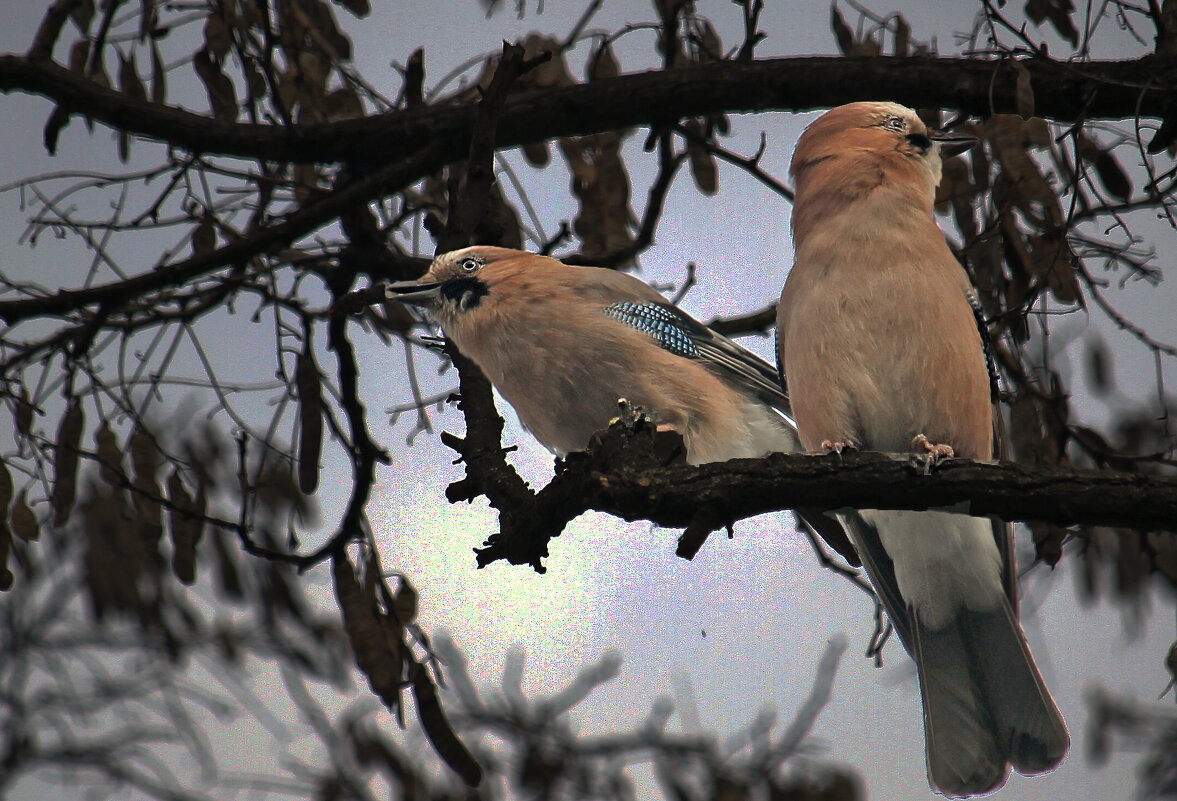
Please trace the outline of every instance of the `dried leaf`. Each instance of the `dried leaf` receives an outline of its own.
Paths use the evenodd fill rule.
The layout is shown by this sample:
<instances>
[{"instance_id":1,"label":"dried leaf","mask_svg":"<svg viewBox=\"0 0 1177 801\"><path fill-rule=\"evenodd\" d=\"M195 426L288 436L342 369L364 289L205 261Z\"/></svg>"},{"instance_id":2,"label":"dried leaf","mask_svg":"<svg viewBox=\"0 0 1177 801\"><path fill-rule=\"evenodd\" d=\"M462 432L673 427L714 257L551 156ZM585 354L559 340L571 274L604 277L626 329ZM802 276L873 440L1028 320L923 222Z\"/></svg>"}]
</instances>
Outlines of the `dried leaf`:
<instances>
[{"instance_id":1,"label":"dried leaf","mask_svg":"<svg viewBox=\"0 0 1177 801\"><path fill-rule=\"evenodd\" d=\"M12 548L12 534L6 520L0 518L0 591L6 591L10 589L14 582L14 575L7 566L8 558Z\"/></svg>"},{"instance_id":2,"label":"dried leaf","mask_svg":"<svg viewBox=\"0 0 1177 801\"><path fill-rule=\"evenodd\" d=\"M1038 166L1026 151L1027 141L1026 134L1028 124L1015 115L996 115L985 124L984 130L1002 167L1002 202L997 205L1001 210L1008 202L1017 207L1033 225L1039 228L1054 228L1061 224L1063 217L1057 196L1040 171ZM998 189L995 184L994 190L996 202Z\"/></svg>"},{"instance_id":3,"label":"dried leaf","mask_svg":"<svg viewBox=\"0 0 1177 801\"><path fill-rule=\"evenodd\" d=\"M621 158L621 136L616 132L607 132L590 136L560 139L560 146L573 177L572 188L580 203L580 209L573 226L582 243L581 251L588 258L624 251L633 241L629 226L634 216L629 204L630 188L628 176Z\"/></svg>"},{"instance_id":4,"label":"dried leaf","mask_svg":"<svg viewBox=\"0 0 1177 801\"><path fill-rule=\"evenodd\" d=\"M1127 175L1111 151L1104 148L1084 133L1080 133L1077 142L1078 153L1084 160L1093 165L1100 180L1109 193L1121 200L1127 201L1131 195L1131 183Z\"/></svg>"},{"instance_id":5,"label":"dried leaf","mask_svg":"<svg viewBox=\"0 0 1177 801\"><path fill-rule=\"evenodd\" d=\"M16 399L16 409L14 415L14 420L16 429L23 438L27 438L31 436L33 419L35 409L28 397L27 391L22 384L19 391L19 394Z\"/></svg>"},{"instance_id":6,"label":"dried leaf","mask_svg":"<svg viewBox=\"0 0 1177 801\"><path fill-rule=\"evenodd\" d=\"M560 86L571 86L575 83L567 64L562 47L562 43L555 37L533 32L524 37L524 58L529 59L537 57L546 52L552 54L552 58L531 70L519 82L528 87L545 88Z\"/></svg>"},{"instance_id":7,"label":"dried leaf","mask_svg":"<svg viewBox=\"0 0 1177 801\"><path fill-rule=\"evenodd\" d=\"M27 488L22 488L17 494L11 510L11 520L14 533L25 542L37 541L40 535L38 521L27 500Z\"/></svg>"},{"instance_id":8,"label":"dried leaf","mask_svg":"<svg viewBox=\"0 0 1177 801\"><path fill-rule=\"evenodd\" d=\"M604 41L591 57L588 66L588 77L589 81L601 80L618 77L621 73L620 66L613 49L608 41Z\"/></svg>"},{"instance_id":9,"label":"dried leaf","mask_svg":"<svg viewBox=\"0 0 1177 801\"><path fill-rule=\"evenodd\" d=\"M1118 529L1116 568L1116 592L1122 598L1133 598L1138 596L1151 570L1149 555L1143 549L1143 534L1129 529Z\"/></svg>"},{"instance_id":10,"label":"dried leaf","mask_svg":"<svg viewBox=\"0 0 1177 801\"><path fill-rule=\"evenodd\" d=\"M424 666L414 661L410 668L410 679L418 717L427 737L443 760L471 787L476 787L481 783L483 775L482 768L454 731L446 716L438 698L436 687Z\"/></svg>"},{"instance_id":11,"label":"dried leaf","mask_svg":"<svg viewBox=\"0 0 1177 801\"><path fill-rule=\"evenodd\" d=\"M908 55L911 30L911 26L901 14L897 14L896 19L896 28L894 36L894 55L904 57Z\"/></svg>"},{"instance_id":12,"label":"dried leaf","mask_svg":"<svg viewBox=\"0 0 1177 801\"><path fill-rule=\"evenodd\" d=\"M168 512L172 546L172 572L181 583L191 586L196 580L196 548L203 531L204 522L194 516L197 512L195 501L188 492L178 471L172 469L167 482L168 498L171 507Z\"/></svg>"},{"instance_id":13,"label":"dried leaf","mask_svg":"<svg viewBox=\"0 0 1177 801\"><path fill-rule=\"evenodd\" d=\"M419 599L417 591L406 576L400 575L400 586L396 595L393 607L393 613L402 627L409 627L416 619L418 611Z\"/></svg>"},{"instance_id":14,"label":"dried leaf","mask_svg":"<svg viewBox=\"0 0 1177 801\"><path fill-rule=\"evenodd\" d=\"M718 192L718 164L714 153L710 151L702 140L706 135L706 129L701 120L689 120L685 126L688 134L693 134L688 140L688 155L692 176L701 193L708 196L712 196Z\"/></svg>"},{"instance_id":15,"label":"dried leaf","mask_svg":"<svg viewBox=\"0 0 1177 801\"><path fill-rule=\"evenodd\" d=\"M400 655L391 651L378 617L380 611L375 605L374 596L367 596L356 577L350 561L345 554L337 553L332 557L332 572L336 596L343 615L345 630L359 668L367 677L371 688L389 708L395 710L400 707L402 682Z\"/></svg>"},{"instance_id":16,"label":"dried leaf","mask_svg":"<svg viewBox=\"0 0 1177 801\"><path fill-rule=\"evenodd\" d=\"M235 550L228 540L229 535L218 527L212 527L212 539L217 579L217 587L220 593L229 600L238 601L245 598L244 585L235 560Z\"/></svg>"},{"instance_id":17,"label":"dried leaf","mask_svg":"<svg viewBox=\"0 0 1177 801\"><path fill-rule=\"evenodd\" d=\"M1035 108L1035 102L1030 73L1024 64L1017 60L1012 60L1011 63L1016 75L1015 94L1015 107L1017 112L1022 118L1027 120L1034 116Z\"/></svg>"},{"instance_id":18,"label":"dried leaf","mask_svg":"<svg viewBox=\"0 0 1177 801\"><path fill-rule=\"evenodd\" d=\"M219 61L228 53L232 46L232 32L227 22L219 13L211 12L206 19L204 30L205 50Z\"/></svg>"},{"instance_id":19,"label":"dried leaf","mask_svg":"<svg viewBox=\"0 0 1177 801\"><path fill-rule=\"evenodd\" d=\"M67 409L59 426L55 447L55 477L51 500L54 513L53 518L55 525L62 525L69 517L76 499L77 478L79 459L79 449L84 421L80 398L75 396L70 398Z\"/></svg>"},{"instance_id":20,"label":"dried leaf","mask_svg":"<svg viewBox=\"0 0 1177 801\"><path fill-rule=\"evenodd\" d=\"M94 0L73 0L69 13L70 18L82 33L86 33L89 28L95 14L95 7Z\"/></svg>"},{"instance_id":21,"label":"dried leaf","mask_svg":"<svg viewBox=\"0 0 1177 801\"><path fill-rule=\"evenodd\" d=\"M61 131L69 124L71 114L62 106L56 105L46 122L43 132L43 144L48 155L57 155L57 145Z\"/></svg>"},{"instance_id":22,"label":"dried leaf","mask_svg":"<svg viewBox=\"0 0 1177 801\"><path fill-rule=\"evenodd\" d=\"M115 488L123 482L123 454L116 437L110 426L108 421L104 419L97 430L95 436L96 449L99 461L99 474L103 482Z\"/></svg>"},{"instance_id":23,"label":"dried leaf","mask_svg":"<svg viewBox=\"0 0 1177 801\"><path fill-rule=\"evenodd\" d=\"M346 8L357 17L363 18L370 14L371 9L369 0L333 0L336 4Z\"/></svg>"},{"instance_id":24,"label":"dried leaf","mask_svg":"<svg viewBox=\"0 0 1177 801\"><path fill-rule=\"evenodd\" d=\"M522 147L524 155L528 162L533 166L542 168L549 164L551 156L549 147L546 141L526 143Z\"/></svg>"},{"instance_id":25,"label":"dried leaf","mask_svg":"<svg viewBox=\"0 0 1177 801\"><path fill-rule=\"evenodd\" d=\"M1112 379L1112 353L1100 336L1096 335L1087 339L1084 354L1084 361L1087 376L1093 392L1098 397L1104 397L1113 390Z\"/></svg>"},{"instance_id":26,"label":"dried leaf","mask_svg":"<svg viewBox=\"0 0 1177 801\"><path fill-rule=\"evenodd\" d=\"M323 429L323 408L321 384L321 376L315 363L311 351L310 337L308 336L305 349L298 355L295 372L296 386L299 402L299 443L298 476L299 488L305 495L314 494L319 482L320 468L319 461L322 449Z\"/></svg>"},{"instance_id":27,"label":"dried leaf","mask_svg":"<svg viewBox=\"0 0 1177 801\"><path fill-rule=\"evenodd\" d=\"M203 47L194 54L193 61L194 69L204 85L209 97L211 110L215 119L230 122L236 121L239 111L234 88L231 80L224 74L219 65L212 58L207 48Z\"/></svg>"},{"instance_id":28,"label":"dried leaf","mask_svg":"<svg viewBox=\"0 0 1177 801\"><path fill-rule=\"evenodd\" d=\"M143 566L153 568L163 566L159 554L159 541L163 533L162 506L159 500L163 493L157 478L158 469L161 463L161 454L154 438L147 429L140 424L132 434L130 446L132 473L132 485L136 491L131 494L139 526L139 534L144 554L149 560L149 565Z\"/></svg>"},{"instance_id":29,"label":"dried leaf","mask_svg":"<svg viewBox=\"0 0 1177 801\"><path fill-rule=\"evenodd\" d=\"M194 255L204 255L215 250L217 242L217 233L215 219L212 212L205 210L202 215L200 221L194 229L191 240Z\"/></svg>"},{"instance_id":30,"label":"dried leaf","mask_svg":"<svg viewBox=\"0 0 1177 801\"><path fill-rule=\"evenodd\" d=\"M841 53L848 56L853 54L855 47L855 41L854 32L846 22L835 4L831 9L831 26Z\"/></svg>"},{"instance_id":31,"label":"dried leaf","mask_svg":"<svg viewBox=\"0 0 1177 801\"><path fill-rule=\"evenodd\" d=\"M1028 18L1036 25L1041 25L1044 19L1049 19L1052 25L1061 36L1069 40L1073 48L1078 45L1079 33L1071 17L1074 7L1072 0L1028 0L1025 6L1025 12Z\"/></svg>"},{"instance_id":32,"label":"dried leaf","mask_svg":"<svg viewBox=\"0 0 1177 801\"><path fill-rule=\"evenodd\" d=\"M83 37L74 42L69 52L68 63L69 70L76 75L84 76L86 66L90 51L91 43L89 38Z\"/></svg>"},{"instance_id":33,"label":"dried leaf","mask_svg":"<svg viewBox=\"0 0 1177 801\"><path fill-rule=\"evenodd\" d=\"M1082 295L1074 265L1076 259L1065 239L1044 235L1035 234L1030 237L1031 259L1034 274L1045 281L1051 292L1057 299L1065 303L1081 303Z\"/></svg>"},{"instance_id":34,"label":"dried leaf","mask_svg":"<svg viewBox=\"0 0 1177 801\"><path fill-rule=\"evenodd\" d=\"M701 30L699 36L699 61L706 62L722 60L724 54L722 42L717 32L711 22L704 18L700 18Z\"/></svg>"},{"instance_id":35,"label":"dried leaf","mask_svg":"<svg viewBox=\"0 0 1177 801\"><path fill-rule=\"evenodd\" d=\"M318 185L319 179L318 165L312 162L294 164L292 179L295 197L300 204L304 204L316 197L319 193Z\"/></svg>"},{"instance_id":36,"label":"dried leaf","mask_svg":"<svg viewBox=\"0 0 1177 801\"><path fill-rule=\"evenodd\" d=\"M7 519L9 508L13 500L14 486L12 475L6 462L0 459L0 520Z\"/></svg>"},{"instance_id":37,"label":"dried leaf","mask_svg":"<svg viewBox=\"0 0 1177 801\"><path fill-rule=\"evenodd\" d=\"M152 70L150 100L156 104L164 104L166 97L166 70L157 43L152 41Z\"/></svg>"},{"instance_id":38,"label":"dried leaf","mask_svg":"<svg viewBox=\"0 0 1177 801\"><path fill-rule=\"evenodd\" d=\"M326 114L328 120L358 119L364 116L364 107L352 84L348 84L331 92L324 98L324 106Z\"/></svg>"}]
</instances>

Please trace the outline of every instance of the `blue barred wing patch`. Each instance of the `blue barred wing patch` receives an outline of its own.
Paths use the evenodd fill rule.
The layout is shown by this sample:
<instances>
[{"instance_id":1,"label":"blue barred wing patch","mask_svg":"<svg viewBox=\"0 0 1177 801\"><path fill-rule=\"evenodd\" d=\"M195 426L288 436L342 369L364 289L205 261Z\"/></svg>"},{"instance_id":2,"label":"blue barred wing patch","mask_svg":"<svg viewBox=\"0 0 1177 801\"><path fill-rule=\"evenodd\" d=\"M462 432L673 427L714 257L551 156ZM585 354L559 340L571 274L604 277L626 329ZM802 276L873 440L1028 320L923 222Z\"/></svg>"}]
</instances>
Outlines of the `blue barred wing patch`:
<instances>
[{"instance_id":1,"label":"blue barred wing patch","mask_svg":"<svg viewBox=\"0 0 1177 801\"><path fill-rule=\"evenodd\" d=\"M693 358L699 358L700 352L693 337L683 327L681 318L668 308L657 304L630 302L618 302L604 308L605 313L655 338L664 349L681 356Z\"/></svg>"}]
</instances>

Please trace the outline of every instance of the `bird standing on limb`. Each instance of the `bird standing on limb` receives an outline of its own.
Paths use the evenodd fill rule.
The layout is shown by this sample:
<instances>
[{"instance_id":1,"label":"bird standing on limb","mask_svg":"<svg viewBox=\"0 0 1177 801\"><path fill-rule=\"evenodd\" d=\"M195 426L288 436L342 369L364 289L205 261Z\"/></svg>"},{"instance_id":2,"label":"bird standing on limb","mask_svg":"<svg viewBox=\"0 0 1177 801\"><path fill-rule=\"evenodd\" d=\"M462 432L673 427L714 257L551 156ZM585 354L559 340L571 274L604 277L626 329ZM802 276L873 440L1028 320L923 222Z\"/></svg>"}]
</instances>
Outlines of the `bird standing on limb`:
<instances>
[{"instance_id":1,"label":"bird standing on limb","mask_svg":"<svg viewBox=\"0 0 1177 801\"><path fill-rule=\"evenodd\" d=\"M953 455L982 460L995 458L996 396L983 323L969 281L932 216L935 191L941 176L941 158L968 150L974 138L929 131L912 110L894 103L851 103L829 111L809 126L798 142L790 170L797 186L792 221L796 257L778 307L779 348L802 444L809 451L856 449L916 453L931 461ZM1036 667L1019 624L1010 527L1004 523L952 513L864 510L839 514L902 641L916 662L923 702L928 774L933 788L946 795L965 796L988 792L1003 784L1011 765L1024 775L1047 771L1060 763L1070 743L1065 724Z\"/></svg>"},{"instance_id":2,"label":"bird standing on limb","mask_svg":"<svg viewBox=\"0 0 1177 801\"><path fill-rule=\"evenodd\" d=\"M475 362L515 410L523 426L560 457L585 448L594 432L608 427L621 398L656 415L659 422L683 435L688 463L699 464L801 449L776 368L741 346L701 324L636 277L607 269L566 265L548 256L490 246L475 246L439 255L419 282L404 282L388 286L389 298L427 307L462 353ZM857 560L839 527L819 520L815 528L854 565Z\"/></svg>"}]
</instances>

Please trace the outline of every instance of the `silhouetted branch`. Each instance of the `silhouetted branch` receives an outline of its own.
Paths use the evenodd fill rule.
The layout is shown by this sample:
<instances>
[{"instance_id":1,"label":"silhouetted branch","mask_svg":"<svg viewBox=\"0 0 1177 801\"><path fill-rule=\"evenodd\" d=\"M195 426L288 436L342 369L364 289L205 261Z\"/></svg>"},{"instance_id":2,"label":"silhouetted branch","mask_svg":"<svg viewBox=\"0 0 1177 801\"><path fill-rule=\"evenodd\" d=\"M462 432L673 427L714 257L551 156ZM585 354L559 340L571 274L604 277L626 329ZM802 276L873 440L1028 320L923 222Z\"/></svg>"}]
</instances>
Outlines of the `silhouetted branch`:
<instances>
[{"instance_id":1,"label":"silhouetted branch","mask_svg":"<svg viewBox=\"0 0 1177 801\"><path fill-rule=\"evenodd\" d=\"M508 98L497 134L501 147L643 125L657 126L720 112L805 111L884 96L910 106L951 108L966 116L1015 111L1015 76L998 60L878 56L874 57L792 57L751 62L719 61L621 76L573 86L530 91ZM55 63L14 55L0 56L0 92L18 91L45 96L71 110L140 137L163 141L190 151L279 161L364 162L389 151L388 142L397 142L396 153L410 152L434 143L446 150L445 163L464 157L476 113L474 104L435 106L337 122L288 127L214 121L206 115L132 99L123 93L102 88ZM1030 73L1036 95L1036 113L1064 123L1079 118L1127 119L1163 116L1177 76L1177 63L1148 56L1136 60L1071 63L1037 57L1019 61Z\"/></svg>"}]
</instances>

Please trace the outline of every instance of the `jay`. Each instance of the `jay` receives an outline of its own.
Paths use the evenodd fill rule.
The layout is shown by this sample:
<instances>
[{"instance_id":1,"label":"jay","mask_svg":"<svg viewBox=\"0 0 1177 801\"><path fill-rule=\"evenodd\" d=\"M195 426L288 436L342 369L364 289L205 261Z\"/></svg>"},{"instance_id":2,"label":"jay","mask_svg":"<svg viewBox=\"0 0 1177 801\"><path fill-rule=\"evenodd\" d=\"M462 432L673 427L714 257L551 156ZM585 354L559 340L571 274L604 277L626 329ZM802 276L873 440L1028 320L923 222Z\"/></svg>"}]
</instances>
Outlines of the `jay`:
<instances>
[{"instance_id":1,"label":"jay","mask_svg":"<svg viewBox=\"0 0 1177 801\"><path fill-rule=\"evenodd\" d=\"M850 103L827 112L807 128L798 142L790 168L797 188L792 218L796 263L788 275L778 309L778 342L802 445L809 451L841 451L846 448L915 453L932 460L954 455L988 461L1000 445L995 376L988 355L984 322L967 277L934 219L933 204L943 158L969 149L974 138L929 131L913 110L893 103ZM1011 765L1022 774L1041 773L1059 765L1070 745L1066 726L1033 660L1018 620L1015 569L1009 524L954 513L864 510L838 513L901 640L916 663L923 706L928 778L934 790L959 797L989 792L1004 783Z\"/></svg>"},{"instance_id":2,"label":"jay","mask_svg":"<svg viewBox=\"0 0 1177 801\"><path fill-rule=\"evenodd\" d=\"M635 276L607 269L566 265L548 256L491 246L475 246L439 255L419 282L401 282L387 286L388 297L428 308L457 347L476 363L515 410L522 425L559 457L586 447L593 433L607 427L616 416L620 397L656 415L661 424L683 435L688 463L699 464L801 449L777 369L746 349L700 323ZM840 526L814 515L804 521L853 564L859 563Z\"/></svg>"}]
</instances>

